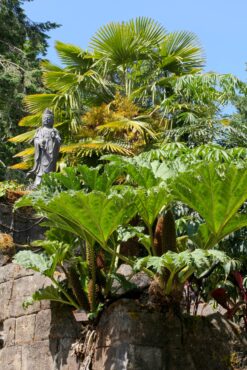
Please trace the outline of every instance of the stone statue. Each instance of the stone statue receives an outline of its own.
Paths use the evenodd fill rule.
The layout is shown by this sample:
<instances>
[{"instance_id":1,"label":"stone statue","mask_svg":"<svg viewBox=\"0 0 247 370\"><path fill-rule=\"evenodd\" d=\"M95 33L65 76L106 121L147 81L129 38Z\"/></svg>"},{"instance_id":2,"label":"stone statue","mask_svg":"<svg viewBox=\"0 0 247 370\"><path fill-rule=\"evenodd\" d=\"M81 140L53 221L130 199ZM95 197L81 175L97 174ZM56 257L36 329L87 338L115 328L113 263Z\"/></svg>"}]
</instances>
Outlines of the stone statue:
<instances>
[{"instance_id":1,"label":"stone statue","mask_svg":"<svg viewBox=\"0 0 247 370\"><path fill-rule=\"evenodd\" d=\"M46 109L43 114L42 119L42 127L37 129L34 138L35 155L34 158L34 166L32 170L28 174L28 176L32 175L36 175L32 188L37 187L41 183L43 174L56 171L56 164L58 157L61 140L59 133L57 129L53 128L54 120L54 116L52 112L48 109Z\"/></svg>"}]
</instances>

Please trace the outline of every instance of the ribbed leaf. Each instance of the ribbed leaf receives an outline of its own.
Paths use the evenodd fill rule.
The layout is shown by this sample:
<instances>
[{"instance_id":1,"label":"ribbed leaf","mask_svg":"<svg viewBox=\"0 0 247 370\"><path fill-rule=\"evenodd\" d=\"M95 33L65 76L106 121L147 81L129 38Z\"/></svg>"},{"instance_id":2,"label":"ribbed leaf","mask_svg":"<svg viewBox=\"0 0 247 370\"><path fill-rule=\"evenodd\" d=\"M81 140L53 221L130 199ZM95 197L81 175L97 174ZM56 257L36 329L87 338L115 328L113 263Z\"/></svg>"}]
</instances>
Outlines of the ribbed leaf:
<instances>
[{"instance_id":1,"label":"ribbed leaf","mask_svg":"<svg viewBox=\"0 0 247 370\"><path fill-rule=\"evenodd\" d=\"M32 164L28 162L21 162L10 166L11 169L20 170L26 170L30 168Z\"/></svg>"},{"instance_id":2,"label":"ribbed leaf","mask_svg":"<svg viewBox=\"0 0 247 370\"><path fill-rule=\"evenodd\" d=\"M83 64L85 59L84 58L87 53L82 49L79 47L75 45L64 43L60 41L56 41L55 46L55 48L57 52L62 63L66 65L67 66L79 66L79 67Z\"/></svg>"},{"instance_id":3,"label":"ribbed leaf","mask_svg":"<svg viewBox=\"0 0 247 370\"><path fill-rule=\"evenodd\" d=\"M146 59L153 50L159 44L165 35L165 31L163 27L151 19L143 17L141 17L125 23L109 23L108 25L101 27L94 37L92 39L90 45L94 51L95 55L99 58L105 58L110 59L111 62L116 65L122 65L130 62L134 62L141 54L143 58L145 55Z\"/></svg>"},{"instance_id":4,"label":"ribbed leaf","mask_svg":"<svg viewBox=\"0 0 247 370\"><path fill-rule=\"evenodd\" d=\"M99 132L110 131L114 131L116 132L125 130L128 131L136 132L144 136L144 132L146 132L150 137L155 138L155 134L147 123L135 120L131 120L126 118L122 118L122 119L112 122L97 126L96 129Z\"/></svg>"},{"instance_id":5,"label":"ribbed leaf","mask_svg":"<svg viewBox=\"0 0 247 370\"><path fill-rule=\"evenodd\" d=\"M63 153L72 153L76 151L80 153L80 155L88 156L92 156L94 154L101 155L107 153L116 153L126 155L132 155L132 152L127 148L123 144L119 143L104 141L97 141L91 140L93 141L85 142L87 141L77 143L75 144L70 144L62 146L60 150Z\"/></svg>"},{"instance_id":6,"label":"ribbed leaf","mask_svg":"<svg viewBox=\"0 0 247 370\"><path fill-rule=\"evenodd\" d=\"M65 71L50 71L48 72L44 72L43 77L44 82L47 87L54 91L61 93L68 93L70 89L75 88L78 86L78 77L76 74L67 72Z\"/></svg>"},{"instance_id":7,"label":"ribbed leaf","mask_svg":"<svg viewBox=\"0 0 247 370\"><path fill-rule=\"evenodd\" d=\"M163 207L168 205L171 199L169 193L167 189L163 187L153 187L147 190L141 189L136 190L136 200L135 200L138 212L138 213L148 228L152 227L153 224L159 213Z\"/></svg>"},{"instance_id":8,"label":"ribbed leaf","mask_svg":"<svg viewBox=\"0 0 247 370\"><path fill-rule=\"evenodd\" d=\"M42 114L37 114L35 115L31 115L24 117L20 120L18 124L19 126L32 127L36 127L40 125L42 117Z\"/></svg>"},{"instance_id":9,"label":"ribbed leaf","mask_svg":"<svg viewBox=\"0 0 247 370\"><path fill-rule=\"evenodd\" d=\"M35 150L34 147L29 147L31 148L28 148L16 154L14 157L28 157L33 155Z\"/></svg>"},{"instance_id":10,"label":"ribbed leaf","mask_svg":"<svg viewBox=\"0 0 247 370\"><path fill-rule=\"evenodd\" d=\"M45 300L53 301L58 302L64 304L71 304L71 302L68 302L58 288L57 288L52 285L51 285L44 288L42 288L38 290L30 297L23 302L23 307L26 308L34 303L38 301Z\"/></svg>"},{"instance_id":11,"label":"ribbed leaf","mask_svg":"<svg viewBox=\"0 0 247 370\"><path fill-rule=\"evenodd\" d=\"M34 95L30 95L26 96L24 100L26 105L28 109L31 113L36 114L40 113L42 114L45 109L53 106L54 104L54 99L56 98L56 94L32 94Z\"/></svg>"},{"instance_id":12,"label":"ribbed leaf","mask_svg":"<svg viewBox=\"0 0 247 370\"><path fill-rule=\"evenodd\" d=\"M199 248L211 248L215 246L219 241L223 239L230 234L242 228L247 226L247 215L238 213L234 215L220 231L221 232L215 233L211 232L208 227L207 224L202 224L199 226L198 233L192 237L192 239L196 244Z\"/></svg>"},{"instance_id":13,"label":"ribbed leaf","mask_svg":"<svg viewBox=\"0 0 247 370\"><path fill-rule=\"evenodd\" d=\"M129 220L133 218L136 213L136 207L134 201L134 195L126 192L123 196L115 194L109 196L103 193L94 191L90 193L86 194L81 191L72 193L72 194L64 192L54 197L48 202L43 201L42 198L34 198L27 197L18 202L17 207L24 206L32 204L37 209L45 214L50 222L60 228L71 232L82 238L85 238L85 233L87 234L105 248L108 240L113 233L121 225L127 224Z\"/></svg>"},{"instance_id":14,"label":"ribbed leaf","mask_svg":"<svg viewBox=\"0 0 247 370\"><path fill-rule=\"evenodd\" d=\"M208 229L216 238L220 238L230 232L230 230L234 231L238 222L240 227L246 221L235 216L241 205L247 200L247 173L246 169L240 169L231 164L225 164L223 168L218 168L215 162L194 166L188 172L179 174L173 184L172 192L176 199L183 202L198 212L205 220Z\"/></svg>"},{"instance_id":15,"label":"ribbed leaf","mask_svg":"<svg viewBox=\"0 0 247 370\"><path fill-rule=\"evenodd\" d=\"M22 134L16 136L9 139L8 141L16 143L25 142L30 141L34 136L36 130L30 130L32 131L28 131Z\"/></svg>"},{"instance_id":16,"label":"ribbed leaf","mask_svg":"<svg viewBox=\"0 0 247 370\"><path fill-rule=\"evenodd\" d=\"M31 251L21 251L16 254L14 258L14 262L18 264L27 269L31 269L35 271L39 272L45 275L48 275L52 265L52 260L45 255L46 254L41 254L35 253Z\"/></svg>"},{"instance_id":17,"label":"ribbed leaf","mask_svg":"<svg viewBox=\"0 0 247 370\"><path fill-rule=\"evenodd\" d=\"M189 71L193 68L201 68L204 64L204 58L202 53L202 49L199 43L198 39L194 33L188 32L183 31L181 32L176 32L170 33L166 35L162 44L161 45L162 67L170 70L177 73L180 69L182 73L183 72Z\"/></svg>"},{"instance_id":18,"label":"ribbed leaf","mask_svg":"<svg viewBox=\"0 0 247 370\"><path fill-rule=\"evenodd\" d=\"M99 166L95 168L91 168L85 165L78 167L78 171L80 175L80 177L84 182L85 186L89 188L92 192L92 190L96 190L106 192L110 190L111 186L117 178L118 177L121 170L119 168L115 168L110 166L104 168L104 172L100 175L101 166Z\"/></svg>"}]
</instances>

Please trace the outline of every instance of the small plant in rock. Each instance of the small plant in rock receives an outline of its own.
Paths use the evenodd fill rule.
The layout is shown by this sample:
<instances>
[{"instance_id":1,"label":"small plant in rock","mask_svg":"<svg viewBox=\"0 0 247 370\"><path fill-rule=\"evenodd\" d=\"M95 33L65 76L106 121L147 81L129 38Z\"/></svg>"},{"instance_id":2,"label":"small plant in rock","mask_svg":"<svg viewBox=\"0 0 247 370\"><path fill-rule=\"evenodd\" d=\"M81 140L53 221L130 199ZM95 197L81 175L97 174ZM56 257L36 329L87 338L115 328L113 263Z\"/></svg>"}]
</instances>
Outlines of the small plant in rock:
<instances>
[{"instance_id":1,"label":"small plant in rock","mask_svg":"<svg viewBox=\"0 0 247 370\"><path fill-rule=\"evenodd\" d=\"M5 182L0 182L0 198L4 198L5 199L11 203L13 203L18 199L24 195L28 194L28 191L26 191L24 185L22 184L20 184L14 181L3 181Z\"/></svg>"},{"instance_id":2,"label":"small plant in rock","mask_svg":"<svg viewBox=\"0 0 247 370\"><path fill-rule=\"evenodd\" d=\"M6 250L14 248L14 245L13 238L10 234L4 233L0 233L0 250Z\"/></svg>"}]
</instances>

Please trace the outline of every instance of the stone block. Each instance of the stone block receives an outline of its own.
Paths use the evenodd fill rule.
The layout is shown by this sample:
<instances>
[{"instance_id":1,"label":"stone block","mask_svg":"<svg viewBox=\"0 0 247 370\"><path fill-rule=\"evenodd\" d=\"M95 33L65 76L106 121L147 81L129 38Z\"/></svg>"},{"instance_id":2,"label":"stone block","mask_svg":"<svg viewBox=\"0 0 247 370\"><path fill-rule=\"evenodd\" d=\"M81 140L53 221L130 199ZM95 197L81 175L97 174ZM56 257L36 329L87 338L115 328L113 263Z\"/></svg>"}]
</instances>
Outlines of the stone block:
<instances>
[{"instance_id":1,"label":"stone block","mask_svg":"<svg viewBox=\"0 0 247 370\"><path fill-rule=\"evenodd\" d=\"M11 300L9 304L10 317L17 317L37 312L40 310L40 302L36 302L32 305L25 309L23 307L23 302L35 292L35 291L43 286L44 280L39 274L23 277L14 281L13 289L12 294Z\"/></svg>"},{"instance_id":2,"label":"stone block","mask_svg":"<svg viewBox=\"0 0 247 370\"><path fill-rule=\"evenodd\" d=\"M15 341L15 333L16 321L14 318L10 318L10 319L5 320L3 326L3 333L4 343L4 347L8 347L14 345Z\"/></svg>"},{"instance_id":3,"label":"stone block","mask_svg":"<svg viewBox=\"0 0 247 370\"><path fill-rule=\"evenodd\" d=\"M16 319L16 328L15 343L17 344L21 344L32 343L34 338L35 326L35 316L37 315L29 315L21 317L20 317Z\"/></svg>"},{"instance_id":4,"label":"stone block","mask_svg":"<svg viewBox=\"0 0 247 370\"><path fill-rule=\"evenodd\" d=\"M35 326L34 341L40 341L49 338L51 326L51 318L52 320L51 314L51 310L47 309L48 310L43 310L37 313L36 317Z\"/></svg>"},{"instance_id":5,"label":"stone block","mask_svg":"<svg viewBox=\"0 0 247 370\"><path fill-rule=\"evenodd\" d=\"M62 368L58 369L55 365L55 360L56 356L55 351L51 351L49 340L37 342L29 345L22 345L22 365L21 370L62 370Z\"/></svg>"},{"instance_id":6,"label":"stone block","mask_svg":"<svg viewBox=\"0 0 247 370\"><path fill-rule=\"evenodd\" d=\"M10 280L14 279L16 267L18 265L16 265L12 263L4 266L1 266L0 271L0 284L6 282L10 281Z\"/></svg>"},{"instance_id":7,"label":"stone block","mask_svg":"<svg viewBox=\"0 0 247 370\"><path fill-rule=\"evenodd\" d=\"M30 276L34 275L36 273L33 270L27 269L24 268L19 265L16 264L12 264L15 266L14 275L14 279L16 280L23 277Z\"/></svg>"},{"instance_id":8,"label":"stone block","mask_svg":"<svg viewBox=\"0 0 247 370\"><path fill-rule=\"evenodd\" d=\"M52 312L51 328L50 333L50 337L51 339L78 338L79 334L80 334L81 324L75 321L74 317L73 317L71 308L59 305L57 305L53 303L51 312Z\"/></svg>"},{"instance_id":9,"label":"stone block","mask_svg":"<svg viewBox=\"0 0 247 370\"><path fill-rule=\"evenodd\" d=\"M22 366L22 348L19 346L13 346L9 347L6 347L0 351L0 359L1 369L6 370L25 370ZM32 370L35 369L34 367Z\"/></svg>"},{"instance_id":10,"label":"stone block","mask_svg":"<svg viewBox=\"0 0 247 370\"><path fill-rule=\"evenodd\" d=\"M162 353L161 349L153 347L143 347L132 345L128 343L122 343L121 346L115 346L107 348L97 348L95 352L95 360L93 370L156 370L166 370L162 363Z\"/></svg>"},{"instance_id":11,"label":"stone block","mask_svg":"<svg viewBox=\"0 0 247 370\"><path fill-rule=\"evenodd\" d=\"M1 306L0 315L0 321L2 321L9 318L10 316L10 303L12 295L13 282L11 281L10 281L0 284L0 298L1 298L0 302Z\"/></svg>"}]
</instances>

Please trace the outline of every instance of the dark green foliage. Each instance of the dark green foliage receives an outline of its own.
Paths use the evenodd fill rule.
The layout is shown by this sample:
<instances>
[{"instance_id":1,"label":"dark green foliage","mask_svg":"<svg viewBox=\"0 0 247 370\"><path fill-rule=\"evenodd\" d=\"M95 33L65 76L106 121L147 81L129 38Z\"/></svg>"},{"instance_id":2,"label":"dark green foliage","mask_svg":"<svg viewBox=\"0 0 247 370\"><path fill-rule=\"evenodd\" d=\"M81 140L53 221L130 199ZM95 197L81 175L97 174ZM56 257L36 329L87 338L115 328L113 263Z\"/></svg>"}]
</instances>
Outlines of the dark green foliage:
<instances>
[{"instance_id":1,"label":"dark green foliage","mask_svg":"<svg viewBox=\"0 0 247 370\"><path fill-rule=\"evenodd\" d=\"M1 0L0 9L0 139L0 158L7 167L13 160L12 156L18 148L12 144L6 142L7 139L21 132L17 125L18 121L27 113L23 105L23 98L27 94L44 92L41 81L40 56L45 55L47 47L48 31L57 27L55 23L48 22L42 23L35 23L29 20L22 7L24 0ZM3 165L0 169L0 179L3 178L6 169Z\"/></svg>"}]
</instances>

